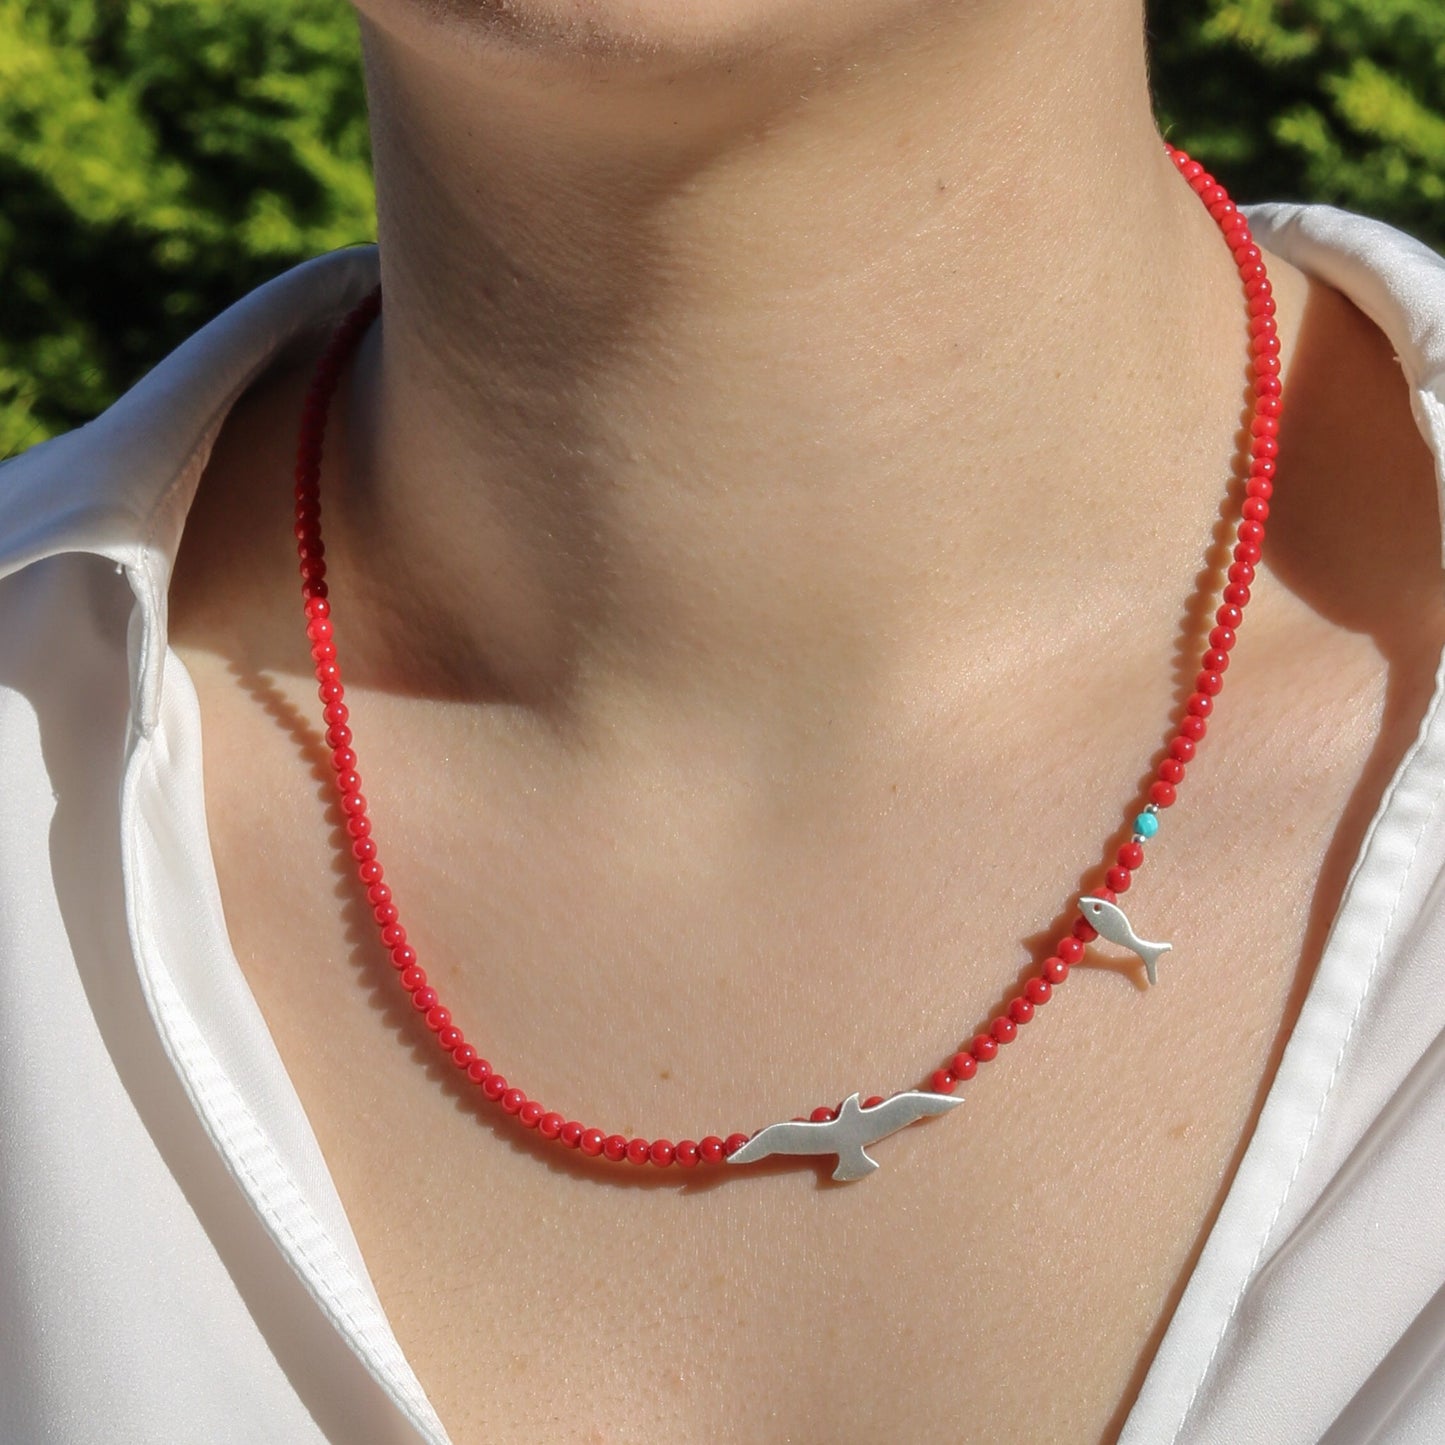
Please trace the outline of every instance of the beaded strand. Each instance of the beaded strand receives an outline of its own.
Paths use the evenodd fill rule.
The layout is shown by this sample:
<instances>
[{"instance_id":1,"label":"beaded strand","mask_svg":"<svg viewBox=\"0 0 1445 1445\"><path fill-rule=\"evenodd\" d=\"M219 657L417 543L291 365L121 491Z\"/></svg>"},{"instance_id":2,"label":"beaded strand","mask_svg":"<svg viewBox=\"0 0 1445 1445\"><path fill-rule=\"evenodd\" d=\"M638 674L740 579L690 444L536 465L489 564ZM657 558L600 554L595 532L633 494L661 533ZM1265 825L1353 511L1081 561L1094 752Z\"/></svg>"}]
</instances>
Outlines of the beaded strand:
<instances>
[{"instance_id":1,"label":"beaded strand","mask_svg":"<svg viewBox=\"0 0 1445 1445\"><path fill-rule=\"evenodd\" d=\"M357 874L397 979L443 1051L485 1098L541 1136L589 1157L658 1167L720 1164L752 1137L741 1132L673 1142L608 1133L549 1109L510 1082L467 1040L432 986L409 941L380 862L363 793L334 637L320 524L319 476L329 405L345 361L382 308L379 285L344 318L319 361L303 405L295 477L295 526L306 626L336 784ZM1246 299L1253 399L1249 472L1226 585L1183 717L1148 791L1148 801L1134 819L1131 840L1120 847L1093 896L1111 902L1128 889L1144 860L1144 846L1158 832L1161 810L1172 806L1220 693L1260 558L1276 466L1281 395L1279 345L1271 286L1245 217L1203 166L1166 142L1166 152L1218 225L1236 264ZM1098 933L1080 913L1036 972L990 1024L932 1072L925 1089L950 1095L1016 1038L1067 977ZM820 1106L804 1117L821 1123L837 1117L838 1107ZM871 1096L864 1108L883 1102L881 1096Z\"/></svg>"}]
</instances>

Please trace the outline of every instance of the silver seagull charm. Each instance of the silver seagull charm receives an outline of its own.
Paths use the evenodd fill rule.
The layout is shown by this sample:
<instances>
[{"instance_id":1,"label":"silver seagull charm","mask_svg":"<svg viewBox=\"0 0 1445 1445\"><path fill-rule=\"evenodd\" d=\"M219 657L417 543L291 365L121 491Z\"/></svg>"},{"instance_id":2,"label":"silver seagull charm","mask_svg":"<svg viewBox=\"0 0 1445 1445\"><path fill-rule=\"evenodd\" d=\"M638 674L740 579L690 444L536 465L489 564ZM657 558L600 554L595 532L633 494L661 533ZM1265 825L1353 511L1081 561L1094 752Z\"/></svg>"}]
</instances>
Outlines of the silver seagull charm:
<instances>
[{"instance_id":1,"label":"silver seagull charm","mask_svg":"<svg viewBox=\"0 0 1445 1445\"><path fill-rule=\"evenodd\" d=\"M902 1091L867 1109L860 1106L856 1091L843 1101L833 1121L784 1121L765 1127L726 1159L729 1164L749 1163L773 1155L837 1155L838 1162L831 1178L842 1183L860 1179L880 1167L865 1151L865 1147L925 1117L942 1114L962 1103L962 1098L920 1091Z\"/></svg>"},{"instance_id":2,"label":"silver seagull charm","mask_svg":"<svg viewBox=\"0 0 1445 1445\"><path fill-rule=\"evenodd\" d=\"M1159 957L1172 948L1172 944L1147 942L1139 937L1124 912L1114 903L1088 894L1079 899L1080 912L1095 930L1103 937L1136 953L1145 964L1150 985L1157 984L1156 967Z\"/></svg>"}]
</instances>

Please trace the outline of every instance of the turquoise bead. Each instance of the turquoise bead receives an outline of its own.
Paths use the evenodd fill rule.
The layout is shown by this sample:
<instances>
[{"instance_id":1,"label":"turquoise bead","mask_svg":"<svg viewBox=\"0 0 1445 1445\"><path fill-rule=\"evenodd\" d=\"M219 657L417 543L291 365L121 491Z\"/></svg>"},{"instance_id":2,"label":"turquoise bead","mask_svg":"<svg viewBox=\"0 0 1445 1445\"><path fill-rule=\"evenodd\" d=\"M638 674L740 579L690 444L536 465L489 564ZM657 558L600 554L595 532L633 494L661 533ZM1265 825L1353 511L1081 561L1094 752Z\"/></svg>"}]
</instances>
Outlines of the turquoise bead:
<instances>
[{"instance_id":1,"label":"turquoise bead","mask_svg":"<svg viewBox=\"0 0 1445 1445\"><path fill-rule=\"evenodd\" d=\"M1136 816L1134 824L1134 831L1146 838L1151 838L1158 832L1158 819L1156 814L1148 812L1142 812Z\"/></svg>"}]
</instances>

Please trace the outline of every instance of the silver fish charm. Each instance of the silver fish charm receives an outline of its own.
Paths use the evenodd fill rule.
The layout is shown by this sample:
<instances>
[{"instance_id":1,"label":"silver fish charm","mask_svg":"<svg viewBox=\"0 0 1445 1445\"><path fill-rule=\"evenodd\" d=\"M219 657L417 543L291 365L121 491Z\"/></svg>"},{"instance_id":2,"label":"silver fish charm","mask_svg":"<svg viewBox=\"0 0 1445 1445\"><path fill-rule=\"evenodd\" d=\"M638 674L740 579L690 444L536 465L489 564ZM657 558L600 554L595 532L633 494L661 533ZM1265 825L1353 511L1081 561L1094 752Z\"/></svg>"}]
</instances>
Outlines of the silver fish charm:
<instances>
[{"instance_id":1,"label":"silver fish charm","mask_svg":"<svg viewBox=\"0 0 1445 1445\"><path fill-rule=\"evenodd\" d=\"M828 1121L786 1121L767 1126L726 1159L729 1164L746 1164L775 1154L796 1155L836 1155L839 1160L831 1178L841 1182L858 1180L880 1167L865 1151L865 1146L898 1131L922 1117L945 1113L963 1102L961 1098L927 1092L905 1091L894 1095L868 1109L860 1106L858 1093L851 1094L841 1105L835 1119Z\"/></svg>"},{"instance_id":2,"label":"silver fish charm","mask_svg":"<svg viewBox=\"0 0 1445 1445\"><path fill-rule=\"evenodd\" d=\"M1173 947L1168 943L1152 943L1139 938L1126 915L1115 903L1086 894L1079 899L1080 912L1099 935L1136 953L1145 964L1150 985L1157 984L1156 967L1159 957Z\"/></svg>"}]
</instances>

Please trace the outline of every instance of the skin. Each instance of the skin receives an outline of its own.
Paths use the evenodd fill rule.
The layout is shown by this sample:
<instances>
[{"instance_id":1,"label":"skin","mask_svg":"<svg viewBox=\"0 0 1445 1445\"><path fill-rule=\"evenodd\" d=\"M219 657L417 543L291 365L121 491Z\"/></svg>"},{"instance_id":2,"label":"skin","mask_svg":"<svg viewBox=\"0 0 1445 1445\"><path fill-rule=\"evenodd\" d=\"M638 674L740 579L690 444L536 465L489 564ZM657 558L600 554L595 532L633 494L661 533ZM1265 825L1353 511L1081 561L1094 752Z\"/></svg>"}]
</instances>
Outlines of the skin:
<instances>
[{"instance_id":1,"label":"skin","mask_svg":"<svg viewBox=\"0 0 1445 1445\"><path fill-rule=\"evenodd\" d=\"M1119 842L1187 695L1226 558L1245 415L1245 330L1238 284L1215 227L1166 161L1149 113L1140 18L1132 4L597 0L593 4L359 0L375 139L385 309L337 396L322 481L338 643L383 860L426 968L470 1036L534 1097L604 1128L672 1138L756 1126L841 1097L911 1087L986 1021L1043 957ZM340 851L278 477L288 476L305 366L268 374L232 412L200 485L171 587L172 641L201 698L212 848L234 945L310 1117L397 1335L455 1441L1105 1441L1117 1434L1240 1157L1372 814L1420 719L1445 636L1434 478L1387 341L1345 298L1268 256L1279 304L1287 413L1266 557L1216 719L1128 901L1141 935L1174 943L1150 992L1133 957L1099 948L955 1111L879 1144L880 1171L855 1186L826 1183L831 1162L730 1180L595 1170L492 1124L440 1064L380 961Z\"/></svg>"}]
</instances>

